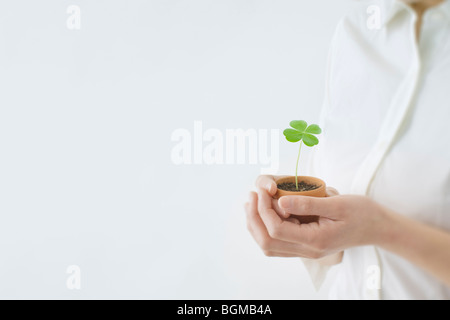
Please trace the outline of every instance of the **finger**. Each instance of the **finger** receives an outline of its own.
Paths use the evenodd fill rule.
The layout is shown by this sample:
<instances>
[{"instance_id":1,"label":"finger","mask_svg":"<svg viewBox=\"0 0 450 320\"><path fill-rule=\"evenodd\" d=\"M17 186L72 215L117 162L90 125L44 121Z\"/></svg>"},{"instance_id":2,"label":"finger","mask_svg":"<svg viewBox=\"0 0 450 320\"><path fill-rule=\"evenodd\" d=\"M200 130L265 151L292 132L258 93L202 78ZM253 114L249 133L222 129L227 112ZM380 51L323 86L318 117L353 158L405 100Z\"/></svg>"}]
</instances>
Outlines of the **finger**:
<instances>
[{"instance_id":1,"label":"finger","mask_svg":"<svg viewBox=\"0 0 450 320\"><path fill-rule=\"evenodd\" d=\"M284 254L299 257L299 256L306 257L311 255L310 249L302 244L287 242L271 238L258 212L258 206L259 196L255 193L251 193L249 205L246 210L247 214L247 226L252 236L259 246L265 251L273 253ZM295 225L290 222L287 223Z\"/></svg>"},{"instance_id":2,"label":"finger","mask_svg":"<svg viewBox=\"0 0 450 320\"><path fill-rule=\"evenodd\" d=\"M257 229L258 225L257 216L258 216L257 211L255 208L257 207L258 197L256 193L252 191L249 195L249 203L248 201L245 207L247 222L247 228L252 235L255 239L256 240L254 233L255 233L255 226Z\"/></svg>"},{"instance_id":3,"label":"finger","mask_svg":"<svg viewBox=\"0 0 450 320\"><path fill-rule=\"evenodd\" d=\"M281 240L287 242L291 242L301 244L309 244L306 240L312 237L310 228L302 228L304 225L298 225L282 219L276 213L271 206L272 199L268 193L264 189L259 189L258 194L258 212L271 238ZM309 231L304 234L303 230Z\"/></svg>"},{"instance_id":4,"label":"finger","mask_svg":"<svg viewBox=\"0 0 450 320\"><path fill-rule=\"evenodd\" d=\"M258 211L262 220L267 228L268 232L272 236L271 232L271 228L281 225L283 221L281 218L272 207L273 199L269 193L265 190L260 188L258 191Z\"/></svg>"},{"instance_id":5,"label":"finger","mask_svg":"<svg viewBox=\"0 0 450 320\"><path fill-rule=\"evenodd\" d=\"M259 176L256 182L256 187L258 188L265 189L269 194L273 196L276 194L277 190L277 185L276 185L274 177L269 175L263 175Z\"/></svg>"},{"instance_id":6,"label":"finger","mask_svg":"<svg viewBox=\"0 0 450 320\"><path fill-rule=\"evenodd\" d=\"M334 208L333 207L334 199L330 198L320 198L301 196L286 196L279 199L279 206L286 212L292 215L307 216L317 216L325 218L330 218L332 214Z\"/></svg>"},{"instance_id":7,"label":"finger","mask_svg":"<svg viewBox=\"0 0 450 320\"><path fill-rule=\"evenodd\" d=\"M302 245L302 253L306 256L310 253L318 248L328 239L326 238L329 224L324 222L332 220L325 218L321 218L323 222L317 223L297 224L281 219L271 207L270 208L271 199L265 190L260 189L258 193L258 208L259 214L266 228L268 233L272 239L276 239L285 242L298 244ZM312 198L310 197L305 197L295 196L293 197L306 198ZM300 214L292 213L296 215L302 215ZM321 199L324 201L325 197ZM331 198L327 198L329 201Z\"/></svg>"},{"instance_id":8,"label":"finger","mask_svg":"<svg viewBox=\"0 0 450 320\"><path fill-rule=\"evenodd\" d=\"M336 196L340 194L339 193L338 190L332 187L327 187L326 192L328 197Z\"/></svg>"},{"instance_id":9,"label":"finger","mask_svg":"<svg viewBox=\"0 0 450 320\"><path fill-rule=\"evenodd\" d=\"M289 213L285 213L287 212L279 206L278 199L272 199L272 207L275 211L282 219L286 219L289 218L290 214Z\"/></svg>"}]
</instances>

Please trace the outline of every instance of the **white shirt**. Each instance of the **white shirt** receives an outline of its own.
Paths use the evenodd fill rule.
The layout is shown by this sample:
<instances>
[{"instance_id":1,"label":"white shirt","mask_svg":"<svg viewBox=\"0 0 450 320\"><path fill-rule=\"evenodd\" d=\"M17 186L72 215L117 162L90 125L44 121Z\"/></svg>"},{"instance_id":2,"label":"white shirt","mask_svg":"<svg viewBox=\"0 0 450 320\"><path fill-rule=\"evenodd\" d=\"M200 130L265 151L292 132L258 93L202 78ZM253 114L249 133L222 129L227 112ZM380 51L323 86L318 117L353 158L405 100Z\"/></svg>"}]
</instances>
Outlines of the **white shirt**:
<instances>
[{"instance_id":1,"label":"white shirt","mask_svg":"<svg viewBox=\"0 0 450 320\"><path fill-rule=\"evenodd\" d=\"M428 224L450 231L450 2L446 1L441 5L428 10L424 16L420 42L416 43L415 30L416 13L409 7L398 0L364 1L356 12L345 17L338 27L330 50L326 97L321 119L323 131L320 144L315 149L310 174L321 178L344 194L355 194L366 195L385 206L399 213ZM368 246L345 250L343 262L337 266L337 275L330 293L331 299L450 299L450 288L420 268L400 257L378 248ZM321 270L310 261L306 265L320 277Z\"/></svg>"}]
</instances>

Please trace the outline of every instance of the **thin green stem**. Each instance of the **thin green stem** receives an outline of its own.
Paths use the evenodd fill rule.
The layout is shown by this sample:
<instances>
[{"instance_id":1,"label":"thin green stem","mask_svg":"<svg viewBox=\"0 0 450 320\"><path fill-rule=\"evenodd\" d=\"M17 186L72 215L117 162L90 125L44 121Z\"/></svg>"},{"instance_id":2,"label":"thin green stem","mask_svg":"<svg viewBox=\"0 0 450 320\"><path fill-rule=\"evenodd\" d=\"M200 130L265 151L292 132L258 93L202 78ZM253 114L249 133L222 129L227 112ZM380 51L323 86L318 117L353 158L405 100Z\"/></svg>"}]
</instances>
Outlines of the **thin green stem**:
<instances>
[{"instance_id":1,"label":"thin green stem","mask_svg":"<svg viewBox=\"0 0 450 320\"><path fill-rule=\"evenodd\" d=\"M300 141L300 145L299 150L297 161L296 168L295 178L296 184L296 188L297 192L299 190L298 185L298 168L300 156L302 144L302 141Z\"/></svg>"}]
</instances>

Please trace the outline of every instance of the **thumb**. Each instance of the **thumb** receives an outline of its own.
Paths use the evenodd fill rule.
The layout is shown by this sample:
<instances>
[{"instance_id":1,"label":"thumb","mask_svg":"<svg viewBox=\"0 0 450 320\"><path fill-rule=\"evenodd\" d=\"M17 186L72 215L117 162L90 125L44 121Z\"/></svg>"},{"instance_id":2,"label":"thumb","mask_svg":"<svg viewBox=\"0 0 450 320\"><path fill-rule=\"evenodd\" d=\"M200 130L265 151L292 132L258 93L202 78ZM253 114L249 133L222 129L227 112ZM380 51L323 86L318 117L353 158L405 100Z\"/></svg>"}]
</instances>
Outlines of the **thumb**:
<instances>
[{"instance_id":1,"label":"thumb","mask_svg":"<svg viewBox=\"0 0 450 320\"><path fill-rule=\"evenodd\" d=\"M324 217L329 216L332 211L332 205L330 201L334 200L331 198L319 198L303 196L285 196L279 199L279 206L286 214L302 216L320 216Z\"/></svg>"}]
</instances>

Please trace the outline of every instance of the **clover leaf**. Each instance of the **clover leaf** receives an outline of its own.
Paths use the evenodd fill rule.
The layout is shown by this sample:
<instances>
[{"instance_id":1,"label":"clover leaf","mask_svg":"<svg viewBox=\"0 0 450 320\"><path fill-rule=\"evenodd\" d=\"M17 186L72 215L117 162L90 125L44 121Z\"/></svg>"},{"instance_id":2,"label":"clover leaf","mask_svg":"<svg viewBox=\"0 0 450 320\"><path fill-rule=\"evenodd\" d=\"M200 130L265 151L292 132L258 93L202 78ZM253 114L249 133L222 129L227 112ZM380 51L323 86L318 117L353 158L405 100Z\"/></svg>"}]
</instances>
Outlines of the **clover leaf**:
<instances>
[{"instance_id":1,"label":"clover leaf","mask_svg":"<svg viewBox=\"0 0 450 320\"><path fill-rule=\"evenodd\" d=\"M308 126L307 122L303 120L295 120L290 122L290 128L284 130L283 134L284 134L287 141L294 143L300 142L299 152L297 158L295 178L296 182L296 187L298 191L298 166L300 157L301 149L303 142L307 147L312 147L319 144L319 139L315 136L322 133L321 129L318 125L314 124Z\"/></svg>"}]
</instances>

